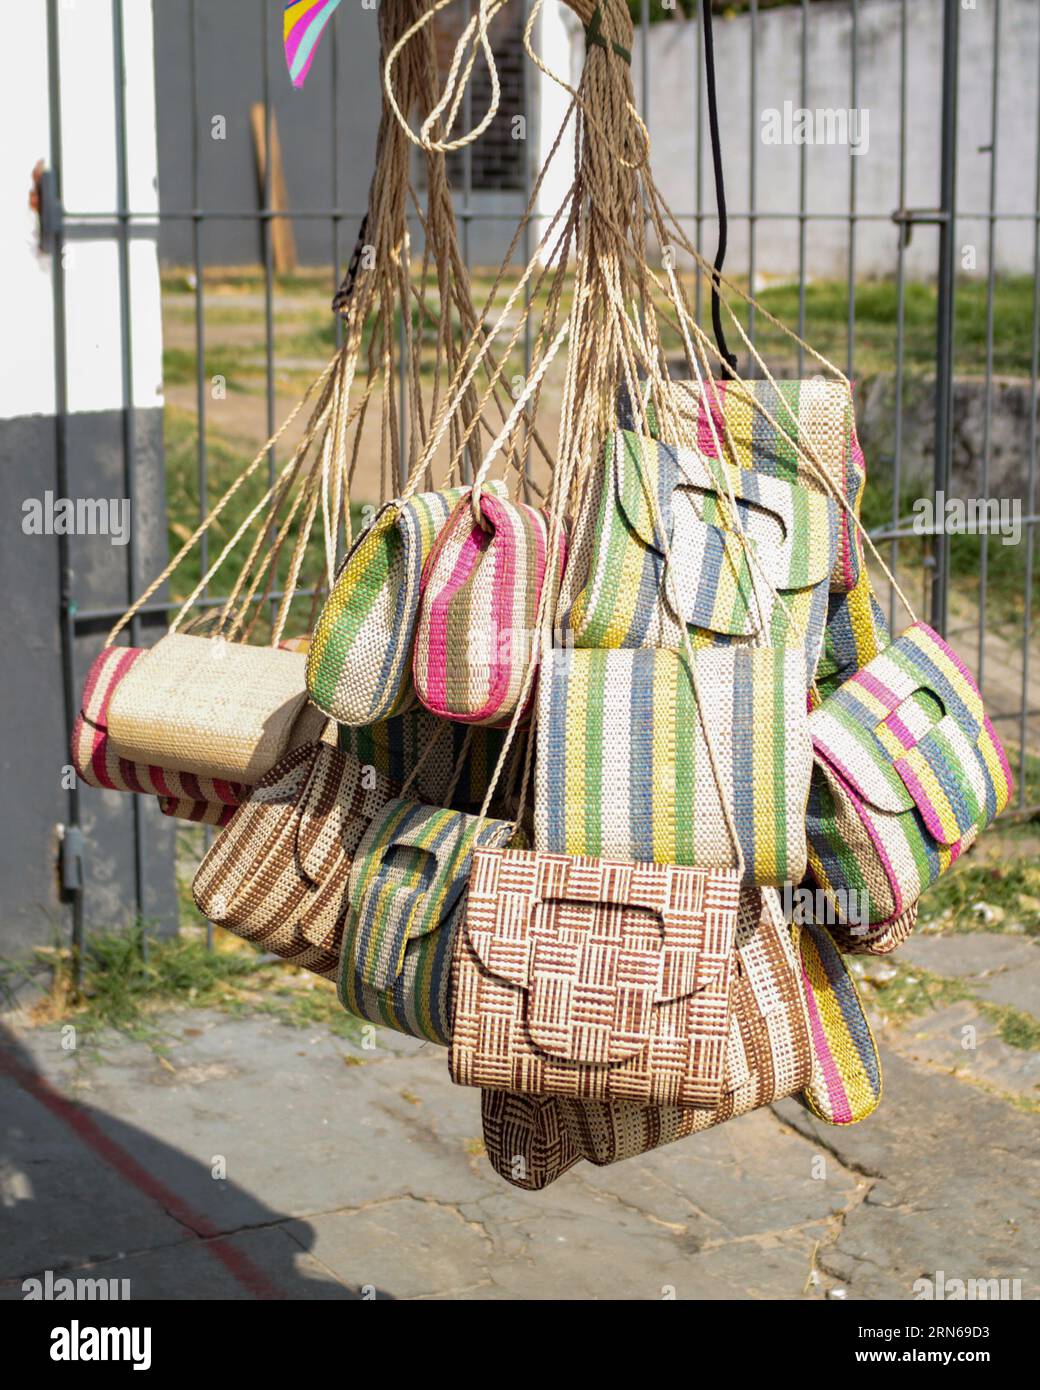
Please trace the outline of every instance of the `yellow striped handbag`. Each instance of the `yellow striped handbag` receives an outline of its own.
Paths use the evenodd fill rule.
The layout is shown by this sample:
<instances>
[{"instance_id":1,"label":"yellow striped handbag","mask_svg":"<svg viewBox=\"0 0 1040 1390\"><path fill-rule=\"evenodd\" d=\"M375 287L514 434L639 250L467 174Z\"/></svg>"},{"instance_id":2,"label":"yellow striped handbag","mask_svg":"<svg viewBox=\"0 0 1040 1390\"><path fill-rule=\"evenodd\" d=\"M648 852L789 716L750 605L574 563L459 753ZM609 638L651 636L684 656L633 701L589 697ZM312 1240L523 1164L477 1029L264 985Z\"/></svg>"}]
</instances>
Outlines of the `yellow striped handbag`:
<instances>
[{"instance_id":1,"label":"yellow striped handbag","mask_svg":"<svg viewBox=\"0 0 1040 1390\"><path fill-rule=\"evenodd\" d=\"M811 683L822 646L827 613L828 585L838 542L836 502L795 482L719 463L710 468L701 454L618 430L607 443L603 468L593 471L577 517L559 603L558 625L565 641L581 648L682 647L684 626L693 645L780 645L797 629L804 644L804 687ZM742 533L732 524L732 492Z\"/></svg>"},{"instance_id":2,"label":"yellow striped handbag","mask_svg":"<svg viewBox=\"0 0 1040 1390\"><path fill-rule=\"evenodd\" d=\"M805 812L812 762L801 648L707 647L693 653L700 714L686 656L673 650L555 650L541 672L536 738L535 846L542 850L711 867L735 863L707 734L714 740L718 773L732 810L744 860L745 885L800 883L806 867Z\"/></svg>"},{"instance_id":3,"label":"yellow striped handbag","mask_svg":"<svg viewBox=\"0 0 1040 1390\"><path fill-rule=\"evenodd\" d=\"M852 517L858 517L866 479L865 459L856 432L851 385L843 376L813 378L777 381L767 379L714 381L704 390L698 381L672 381L669 388L672 408L707 459L718 459L720 450L727 462L845 500L838 513L838 544L830 579L832 593L851 591L865 572L862 541ZM623 388L619 404L619 424L626 429L638 430L638 418ZM659 432L652 404L645 402L648 430L656 438Z\"/></svg>"}]
</instances>

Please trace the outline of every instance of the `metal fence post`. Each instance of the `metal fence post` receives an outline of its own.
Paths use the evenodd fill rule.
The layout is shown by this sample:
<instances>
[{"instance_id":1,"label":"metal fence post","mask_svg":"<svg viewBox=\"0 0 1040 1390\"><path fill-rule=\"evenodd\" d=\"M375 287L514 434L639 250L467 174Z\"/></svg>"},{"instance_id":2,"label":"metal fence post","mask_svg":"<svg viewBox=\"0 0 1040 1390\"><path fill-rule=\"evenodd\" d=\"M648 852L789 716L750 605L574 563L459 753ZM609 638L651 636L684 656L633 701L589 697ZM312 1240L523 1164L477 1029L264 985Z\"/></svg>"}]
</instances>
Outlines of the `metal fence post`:
<instances>
[{"instance_id":1,"label":"metal fence post","mask_svg":"<svg viewBox=\"0 0 1040 1390\"><path fill-rule=\"evenodd\" d=\"M943 64L940 167L938 301L937 311L935 452L933 481L935 494L948 493L953 439L953 376L956 272L956 181L959 37L959 0L945 0L943 30ZM930 621L936 630L945 635L948 621L949 554L948 537L938 532L934 538L934 566L931 588Z\"/></svg>"}]
</instances>

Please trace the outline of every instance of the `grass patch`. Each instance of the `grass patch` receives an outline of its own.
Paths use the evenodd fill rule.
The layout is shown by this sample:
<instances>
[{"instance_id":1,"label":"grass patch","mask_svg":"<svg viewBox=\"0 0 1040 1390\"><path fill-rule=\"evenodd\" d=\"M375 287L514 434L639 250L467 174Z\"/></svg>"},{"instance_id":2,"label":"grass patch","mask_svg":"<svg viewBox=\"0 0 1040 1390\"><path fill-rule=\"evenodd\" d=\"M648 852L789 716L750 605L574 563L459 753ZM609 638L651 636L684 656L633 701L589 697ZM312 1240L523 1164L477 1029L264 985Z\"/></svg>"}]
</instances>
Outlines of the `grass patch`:
<instances>
[{"instance_id":1,"label":"grass patch","mask_svg":"<svg viewBox=\"0 0 1040 1390\"><path fill-rule=\"evenodd\" d=\"M220 931L214 949L208 949L203 929L187 927L174 939L148 939L147 956L143 950L144 932L140 925L128 931L93 934L85 945L80 985L75 985L73 952L56 948L37 952L53 973L49 995L31 1011L38 1023L71 1023L77 1030L77 1046L89 1046L109 1029L163 1051L163 1035L155 1017L160 1011L179 1008L216 1009L234 1016L267 1015L288 1026L303 1028L319 1025L341 1038L358 1040L363 1023L344 1012L331 984L303 970L261 957L255 950Z\"/></svg>"},{"instance_id":2,"label":"grass patch","mask_svg":"<svg viewBox=\"0 0 1040 1390\"><path fill-rule=\"evenodd\" d=\"M1011 922L1018 922L1029 936L1040 936L1040 866L1020 860L1002 863L972 864L970 858L939 879L921 899L920 925L942 921L944 929L958 933L984 931L1003 932ZM989 922L972 909L979 902L999 910L997 919ZM1038 906L1022 905L1023 896Z\"/></svg>"}]
</instances>

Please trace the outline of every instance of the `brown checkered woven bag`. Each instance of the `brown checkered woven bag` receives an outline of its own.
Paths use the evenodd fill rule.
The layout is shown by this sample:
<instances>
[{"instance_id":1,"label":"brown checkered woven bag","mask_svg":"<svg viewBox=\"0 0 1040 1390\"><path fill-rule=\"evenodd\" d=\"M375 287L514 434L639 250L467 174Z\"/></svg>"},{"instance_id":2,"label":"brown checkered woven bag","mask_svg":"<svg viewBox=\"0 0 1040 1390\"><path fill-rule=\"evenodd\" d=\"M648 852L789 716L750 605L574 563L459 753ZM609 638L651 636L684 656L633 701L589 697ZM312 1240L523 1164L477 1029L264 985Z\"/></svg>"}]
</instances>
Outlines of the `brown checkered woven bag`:
<instances>
[{"instance_id":1,"label":"brown checkered woven bag","mask_svg":"<svg viewBox=\"0 0 1040 1390\"><path fill-rule=\"evenodd\" d=\"M453 962L455 1017L450 1063L455 1082L527 1093L642 1104L715 1105L721 1098L730 1008L730 979L739 892L738 873L526 851L479 849L474 852L466 917Z\"/></svg>"},{"instance_id":2,"label":"brown checkered woven bag","mask_svg":"<svg viewBox=\"0 0 1040 1390\"><path fill-rule=\"evenodd\" d=\"M797 956L775 891L744 889L740 896L732 990L732 1010L726 1058L726 1077L720 1101L715 1107L643 1106L512 1095L485 1089L481 1098L485 1146L494 1171L517 1187L542 1188L563 1174L581 1157L603 1166L695 1133L804 1089L812 1077L813 1055Z\"/></svg>"},{"instance_id":3,"label":"brown checkered woven bag","mask_svg":"<svg viewBox=\"0 0 1040 1390\"><path fill-rule=\"evenodd\" d=\"M192 886L198 909L211 921L331 980L336 980L347 902L347 885L353 854L376 813L399 790L394 782L326 742L316 741L297 745L262 779L202 860Z\"/></svg>"}]
</instances>

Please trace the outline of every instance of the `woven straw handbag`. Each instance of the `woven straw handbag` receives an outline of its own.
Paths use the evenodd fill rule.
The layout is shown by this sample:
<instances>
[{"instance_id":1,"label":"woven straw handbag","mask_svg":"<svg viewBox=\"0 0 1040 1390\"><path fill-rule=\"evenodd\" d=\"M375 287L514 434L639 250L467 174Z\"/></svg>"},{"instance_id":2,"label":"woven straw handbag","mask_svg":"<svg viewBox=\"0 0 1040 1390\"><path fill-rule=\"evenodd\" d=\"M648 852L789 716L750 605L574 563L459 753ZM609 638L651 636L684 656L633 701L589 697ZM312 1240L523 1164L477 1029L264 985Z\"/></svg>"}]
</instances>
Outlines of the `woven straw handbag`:
<instances>
[{"instance_id":1,"label":"woven straw handbag","mask_svg":"<svg viewBox=\"0 0 1040 1390\"><path fill-rule=\"evenodd\" d=\"M307 685L312 701L341 724L358 726L384 721L415 705L411 666L423 567L437 537L456 503L468 494L468 489L453 488L442 491L421 493L407 501L395 500L384 505L354 544L336 574L335 583L321 611L307 659Z\"/></svg>"},{"instance_id":2,"label":"woven straw handbag","mask_svg":"<svg viewBox=\"0 0 1040 1390\"><path fill-rule=\"evenodd\" d=\"M726 1048L725 1081L718 1103L711 1107L685 1108L510 1096L486 1089L481 1097L485 1148L496 1172L519 1187L542 1188L582 1157L598 1165L616 1162L708 1128L806 1088L813 1078L814 1062L799 962L775 890L741 890L736 932L730 1022Z\"/></svg>"},{"instance_id":3,"label":"woven straw handbag","mask_svg":"<svg viewBox=\"0 0 1040 1390\"><path fill-rule=\"evenodd\" d=\"M902 916L1008 804L1012 789L1012 773L973 679L946 643L927 625L917 622L820 705L809 719L816 763L806 820L812 876L831 896L839 922L853 919L849 904L856 902L858 921L882 925Z\"/></svg>"},{"instance_id":4,"label":"woven straw handbag","mask_svg":"<svg viewBox=\"0 0 1040 1390\"><path fill-rule=\"evenodd\" d=\"M813 1078L802 1095L807 1105L823 1120L836 1125L856 1123L870 1115L881 1102L882 1076L876 1045L855 985L828 930L812 924L799 929L799 946L814 1058Z\"/></svg>"},{"instance_id":5,"label":"woven straw handbag","mask_svg":"<svg viewBox=\"0 0 1040 1390\"><path fill-rule=\"evenodd\" d=\"M420 703L437 716L468 723L499 726L508 724L516 710L534 636L534 623L545 575L548 538L546 514L536 508L480 491L476 501L480 519L476 519L470 497L459 501L432 549L424 571L413 665L414 686ZM565 544L557 548L557 588L565 559ZM529 698L521 717L530 711Z\"/></svg>"},{"instance_id":6,"label":"woven straw handbag","mask_svg":"<svg viewBox=\"0 0 1040 1390\"><path fill-rule=\"evenodd\" d=\"M151 761L186 772L255 785L285 754L295 721L307 703L304 654L172 632L137 660L116 686L108 706L108 733L113 752L128 761Z\"/></svg>"},{"instance_id":7,"label":"woven straw handbag","mask_svg":"<svg viewBox=\"0 0 1040 1390\"><path fill-rule=\"evenodd\" d=\"M866 479L865 459L856 433L851 386L847 379L821 376L807 379L772 381L766 379L713 381L705 392L697 381L681 380L671 382L672 406L708 458L723 458L744 468L844 498L846 505L839 511L837 551L830 578L831 591L841 593L853 589L864 571L862 542L851 516L858 516ZM625 389L621 392L619 423L623 429L639 430L638 412L632 409ZM645 401L645 421L654 438L659 434L652 403Z\"/></svg>"},{"instance_id":8,"label":"woven straw handbag","mask_svg":"<svg viewBox=\"0 0 1040 1390\"><path fill-rule=\"evenodd\" d=\"M579 511L559 607L559 623L568 641L579 647L681 647L683 619L695 647L710 644L777 644L788 641L792 626L798 630L805 647L805 685L811 682L822 645L827 612L828 581L837 547L837 507L833 500L791 481L724 464L716 464L714 473L700 454L619 430L608 442L604 467L592 475ZM743 534L728 522L732 492ZM665 581L666 554L670 546L672 572ZM752 566L747 547L753 547L758 562Z\"/></svg>"},{"instance_id":9,"label":"woven straw handbag","mask_svg":"<svg viewBox=\"0 0 1040 1390\"><path fill-rule=\"evenodd\" d=\"M715 1105L723 1088L739 883L735 873L514 850L478 850L474 853L466 916L454 958L455 1019L449 1066L455 1083L549 1095L655 1104Z\"/></svg>"},{"instance_id":10,"label":"woven straw handbag","mask_svg":"<svg viewBox=\"0 0 1040 1390\"><path fill-rule=\"evenodd\" d=\"M209 920L330 980L337 979L352 857L373 818L398 790L389 780L321 739L296 745L259 784L209 850L196 872L192 890L198 908Z\"/></svg>"},{"instance_id":11,"label":"woven straw handbag","mask_svg":"<svg viewBox=\"0 0 1040 1390\"><path fill-rule=\"evenodd\" d=\"M868 570L864 567L855 586L846 593L830 595L822 653L816 669L812 701L814 705L831 694L889 645L891 639L885 619L873 590Z\"/></svg>"},{"instance_id":12,"label":"woven straw handbag","mask_svg":"<svg viewBox=\"0 0 1040 1390\"><path fill-rule=\"evenodd\" d=\"M403 785L411 777L414 797L430 805L469 811L477 809L483 800L503 744L503 731L447 723L419 707L391 719L363 727L339 726L340 747Z\"/></svg>"},{"instance_id":13,"label":"woven straw handbag","mask_svg":"<svg viewBox=\"0 0 1040 1390\"><path fill-rule=\"evenodd\" d=\"M142 648L110 646L103 649L91 666L85 682L80 711L75 721L71 741L71 757L78 777L87 784L99 788L153 794L173 801L236 806L249 796L250 788L240 783L178 771L150 762L128 760L118 755L109 736L109 709L114 691L146 653Z\"/></svg>"},{"instance_id":14,"label":"woven straw handbag","mask_svg":"<svg viewBox=\"0 0 1040 1390\"><path fill-rule=\"evenodd\" d=\"M218 803L165 796L161 796L157 798L161 813L166 816L199 824L221 827L227 826L238 808Z\"/></svg>"},{"instance_id":15,"label":"woven straw handbag","mask_svg":"<svg viewBox=\"0 0 1040 1390\"><path fill-rule=\"evenodd\" d=\"M882 1079L877 1050L854 983L828 935L819 928L797 929L794 934L783 921L776 892L762 890L760 908L755 890L742 890L737 930L726 1088L715 1108L640 1106L521 1095L486 1088L481 1094L484 1145L495 1172L514 1185L531 1190L542 1189L583 1159L598 1165L614 1163L699 1132L784 1097L800 1094L803 1102L828 1124L852 1124L869 1116L881 1101Z\"/></svg>"},{"instance_id":16,"label":"woven straw handbag","mask_svg":"<svg viewBox=\"0 0 1040 1390\"><path fill-rule=\"evenodd\" d=\"M743 856L746 885L800 883L806 864L805 809L812 763L803 660L800 648L733 647L704 648L694 653L702 719L699 714L685 656L666 649L555 651L542 672L538 696L535 847L551 851L713 867L734 862L704 726L713 738L726 799L732 808Z\"/></svg>"},{"instance_id":17,"label":"woven straw handbag","mask_svg":"<svg viewBox=\"0 0 1040 1390\"><path fill-rule=\"evenodd\" d=\"M446 1045L451 1037L450 984L453 947L465 909L466 890L474 844L502 846L513 836L513 825L402 799L389 800L372 821L357 849L349 877L347 915L341 956L340 999L346 1009L359 1017Z\"/></svg>"}]
</instances>

